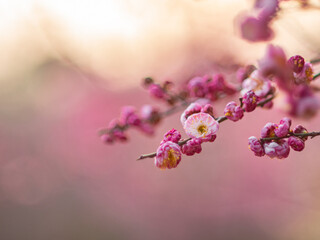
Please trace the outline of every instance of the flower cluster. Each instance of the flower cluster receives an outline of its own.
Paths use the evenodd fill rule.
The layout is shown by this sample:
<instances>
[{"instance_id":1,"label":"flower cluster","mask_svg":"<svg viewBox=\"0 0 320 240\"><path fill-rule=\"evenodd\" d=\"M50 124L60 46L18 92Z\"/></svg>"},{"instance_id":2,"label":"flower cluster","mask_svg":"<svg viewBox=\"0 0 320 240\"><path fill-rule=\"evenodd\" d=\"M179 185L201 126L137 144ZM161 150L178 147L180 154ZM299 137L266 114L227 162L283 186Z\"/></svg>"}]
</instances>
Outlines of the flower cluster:
<instances>
[{"instance_id":1,"label":"flower cluster","mask_svg":"<svg viewBox=\"0 0 320 240\"><path fill-rule=\"evenodd\" d=\"M168 168L168 169L173 168L177 166L181 160L181 153L182 153L188 156L192 156L196 153L200 153L202 150L201 144L205 142L213 142L216 138L216 134L219 128L219 124L212 115L213 109L211 105L207 104L203 106L197 103L192 103L184 112L182 115L183 122L182 123L186 134L191 138L181 141L180 142L181 136L180 132L175 129L168 131L164 136L156 153L155 160L155 165L158 167L163 169Z\"/></svg>"},{"instance_id":2,"label":"flower cluster","mask_svg":"<svg viewBox=\"0 0 320 240\"><path fill-rule=\"evenodd\" d=\"M125 130L130 127L134 127L151 136L154 132L154 126L158 124L161 120L161 114L158 108L154 107L150 105L144 105L140 110L140 114L138 114L136 109L131 106L126 106L122 108L121 113L119 119L114 119L109 123L108 128L104 129L100 131L101 139L104 142L110 144L116 141L125 142L128 138L126 134L125 135Z\"/></svg>"},{"instance_id":3,"label":"flower cluster","mask_svg":"<svg viewBox=\"0 0 320 240\"><path fill-rule=\"evenodd\" d=\"M261 157L265 155L269 156L271 158L279 158L277 159L287 158L290 152L290 147L295 151L302 151L305 146L305 142L308 138L309 134L305 127L298 125L291 130L291 119L287 118L281 119L279 124L272 123L268 123L262 128L261 133L261 138L259 139L253 136L249 138L249 149L254 152L255 155Z\"/></svg>"},{"instance_id":4,"label":"flower cluster","mask_svg":"<svg viewBox=\"0 0 320 240\"><path fill-rule=\"evenodd\" d=\"M320 74L314 75L313 66L302 57L298 55L287 58L282 48L273 45L269 45L264 56L258 62L257 68L251 65L239 69L236 75L238 82L241 86L235 87L227 82L220 73L212 76L194 77L178 90L173 91L171 82L167 81L161 84L156 83L150 78L144 79L144 85L151 96L166 103L170 106L165 112L146 104L138 112L133 106L126 106L122 110L119 118L111 121L106 129L100 131L102 141L109 143L127 141L126 130L132 127L150 135L154 132L155 126L165 117L184 109L180 119L183 128L188 138L182 139L181 133L175 129L168 131L164 136L156 152L139 156L139 159L154 158L156 166L162 169L176 168L181 161L183 155L191 156L202 152L202 143L215 141L221 122L228 120L235 122L241 120L246 112L253 112L257 107L272 108L275 96L281 91L285 97L288 111L292 115L298 117L313 117L318 110L320 106L315 95L315 89L312 85L314 80ZM319 136L320 132L308 133L304 127L299 125L291 130L291 119L284 117L278 124L268 123L262 128L260 140L253 136L249 138L249 148L259 157L266 155L272 158L287 158L291 149L298 151L303 151L308 136ZM236 92L240 94L239 103L230 100L225 106L223 116L214 117L216 111L212 104L221 98L230 97ZM267 1L259 1L258 7L263 5Z\"/></svg>"}]
</instances>

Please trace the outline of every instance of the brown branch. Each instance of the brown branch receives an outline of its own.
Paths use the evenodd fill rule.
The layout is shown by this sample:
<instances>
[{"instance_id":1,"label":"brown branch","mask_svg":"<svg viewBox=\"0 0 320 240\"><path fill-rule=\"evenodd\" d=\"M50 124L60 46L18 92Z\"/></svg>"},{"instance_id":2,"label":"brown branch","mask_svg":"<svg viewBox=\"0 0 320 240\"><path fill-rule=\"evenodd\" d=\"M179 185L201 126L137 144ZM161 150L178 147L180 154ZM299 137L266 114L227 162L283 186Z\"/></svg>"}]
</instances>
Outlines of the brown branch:
<instances>
[{"instance_id":1,"label":"brown branch","mask_svg":"<svg viewBox=\"0 0 320 240\"><path fill-rule=\"evenodd\" d=\"M316 132L302 133L295 133L291 132L289 133L285 136L281 137L274 137L264 138L260 138L260 141L265 142L274 140L278 140L291 137L291 136L295 136L301 138L311 136L309 137L313 138L320 135L320 132Z\"/></svg>"}]
</instances>

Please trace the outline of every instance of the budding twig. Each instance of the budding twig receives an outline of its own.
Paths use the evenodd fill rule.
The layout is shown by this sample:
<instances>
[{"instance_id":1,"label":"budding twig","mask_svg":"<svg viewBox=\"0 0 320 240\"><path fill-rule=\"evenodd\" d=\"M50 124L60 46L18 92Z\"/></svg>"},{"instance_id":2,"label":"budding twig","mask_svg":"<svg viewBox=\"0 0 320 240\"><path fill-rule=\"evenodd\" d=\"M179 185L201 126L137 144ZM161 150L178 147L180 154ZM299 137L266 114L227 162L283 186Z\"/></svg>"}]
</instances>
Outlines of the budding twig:
<instances>
[{"instance_id":1,"label":"budding twig","mask_svg":"<svg viewBox=\"0 0 320 240\"><path fill-rule=\"evenodd\" d=\"M281 137L274 137L264 138L260 138L261 143L262 142L265 142L273 140L278 140L286 138L289 138L291 136L295 136L301 138L311 136L309 137L313 138L320 135L320 132L316 132L302 133L295 133L291 132L289 133L285 136Z\"/></svg>"},{"instance_id":2,"label":"budding twig","mask_svg":"<svg viewBox=\"0 0 320 240\"><path fill-rule=\"evenodd\" d=\"M275 98L275 97L274 93L273 95L258 103L257 106L262 107L267 103L271 101ZM152 158L156 156L156 152L152 152L154 153L145 154L140 156L137 160L142 160L146 158ZM216 121L220 123L227 120L228 118L225 116L221 116L216 119ZM179 145L181 146L188 142L192 138L189 138L178 142Z\"/></svg>"}]
</instances>

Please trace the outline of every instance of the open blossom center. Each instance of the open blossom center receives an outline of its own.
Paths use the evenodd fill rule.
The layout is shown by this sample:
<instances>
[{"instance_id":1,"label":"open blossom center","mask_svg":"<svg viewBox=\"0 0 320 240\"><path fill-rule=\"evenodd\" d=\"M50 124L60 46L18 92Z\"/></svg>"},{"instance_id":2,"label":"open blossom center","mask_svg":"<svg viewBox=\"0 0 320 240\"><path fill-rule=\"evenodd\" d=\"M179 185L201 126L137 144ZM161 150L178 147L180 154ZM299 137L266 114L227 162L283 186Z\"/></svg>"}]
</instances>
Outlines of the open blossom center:
<instances>
[{"instance_id":1,"label":"open blossom center","mask_svg":"<svg viewBox=\"0 0 320 240\"><path fill-rule=\"evenodd\" d=\"M213 135L215 135L218 130L219 126L219 123L210 115L206 113L198 113L192 115L186 120L184 124L184 128L187 134L191 137L196 138L200 138L205 139L212 136Z\"/></svg>"},{"instance_id":2,"label":"open blossom center","mask_svg":"<svg viewBox=\"0 0 320 240\"><path fill-rule=\"evenodd\" d=\"M198 131L202 136L202 134L206 134L208 130L207 126L203 125L200 125L197 130L198 130Z\"/></svg>"}]
</instances>

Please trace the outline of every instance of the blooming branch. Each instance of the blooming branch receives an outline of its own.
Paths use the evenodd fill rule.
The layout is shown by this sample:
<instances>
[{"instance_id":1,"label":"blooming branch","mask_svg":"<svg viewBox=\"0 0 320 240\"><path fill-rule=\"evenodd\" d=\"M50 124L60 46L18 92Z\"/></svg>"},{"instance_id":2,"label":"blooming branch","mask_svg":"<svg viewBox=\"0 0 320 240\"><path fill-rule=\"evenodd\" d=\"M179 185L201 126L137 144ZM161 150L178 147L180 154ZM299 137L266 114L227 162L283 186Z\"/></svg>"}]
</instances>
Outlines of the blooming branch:
<instances>
[{"instance_id":1,"label":"blooming branch","mask_svg":"<svg viewBox=\"0 0 320 240\"><path fill-rule=\"evenodd\" d=\"M257 104L257 106L262 107L266 104L271 101L275 98L275 95L273 93L271 96L262 101ZM142 160L146 158L153 158L155 157L157 153L155 152L147 154L145 154L141 155L137 160ZM216 120L219 123L223 122L229 119L225 116L223 116L216 118ZM185 144L193 138L189 138L178 142L178 145L181 146ZM242 108L243 111L246 111L244 110L246 109Z\"/></svg>"}]
</instances>

